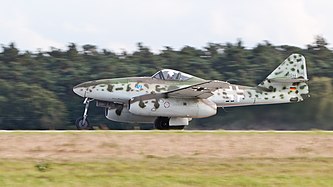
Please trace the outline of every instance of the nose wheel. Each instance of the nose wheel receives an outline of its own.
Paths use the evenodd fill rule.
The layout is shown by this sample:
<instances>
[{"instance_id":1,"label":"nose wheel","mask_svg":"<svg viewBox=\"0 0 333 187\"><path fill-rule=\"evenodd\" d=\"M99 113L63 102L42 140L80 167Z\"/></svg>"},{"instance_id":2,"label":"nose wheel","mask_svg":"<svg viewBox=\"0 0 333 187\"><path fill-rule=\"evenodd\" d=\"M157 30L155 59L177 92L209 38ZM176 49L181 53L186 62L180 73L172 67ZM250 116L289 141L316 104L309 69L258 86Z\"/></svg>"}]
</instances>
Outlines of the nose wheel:
<instances>
[{"instance_id":1,"label":"nose wheel","mask_svg":"<svg viewBox=\"0 0 333 187\"><path fill-rule=\"evenodd\" d=\"M85 104L85 109L83 115L83 117L79 117L76 121L75 124L78 130L91 130L93 129L91 125L89 123L87 116L89 105L90 102L94 100L93 99L85 98L84 102L82 103Z\"/></svg>"}]
</instances>

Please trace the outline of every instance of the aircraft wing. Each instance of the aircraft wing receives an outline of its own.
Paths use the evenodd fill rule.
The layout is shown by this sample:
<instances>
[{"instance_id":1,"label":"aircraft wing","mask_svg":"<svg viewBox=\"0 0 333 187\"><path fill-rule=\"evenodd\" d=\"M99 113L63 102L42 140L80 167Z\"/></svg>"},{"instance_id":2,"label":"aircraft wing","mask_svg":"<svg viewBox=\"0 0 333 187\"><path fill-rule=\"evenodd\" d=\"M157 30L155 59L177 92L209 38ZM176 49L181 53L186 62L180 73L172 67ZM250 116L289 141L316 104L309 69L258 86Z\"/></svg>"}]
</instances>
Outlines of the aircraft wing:
<instances>
[{"instance_id":1,"label":"aircraft wing","mask_svg":"<svg viewBox=\"0 0 333 187\"><path fill-rule=\"evenodd\" d=\"M199 98L204 99L209 97L212 96L214 91L220 88L222 88L229 87L229 83L221 81L213 80L214 81L209 81L202 83L194 85L189 86L187 87L169 91L163 94L168 94L166 95L170 97L183 98Z\"/></svg>"},{"instance_id":2,"label":"aircraft wing","mask_svg":"<svg viewBox=\"0 0 333 187\"><path fill-rule=\"evenodd\" d=\"M147 94L139 96L132 98L132 102L140 100L155 99L168 97L181 98L199 98L204 99L209 97L212 96L214 91L221 88L229 88L230 83L222 81L215 80L212 80L197 84L196 84L181 88L172 90L166 92L154 94Z\"/></svg>"}]
</instances>

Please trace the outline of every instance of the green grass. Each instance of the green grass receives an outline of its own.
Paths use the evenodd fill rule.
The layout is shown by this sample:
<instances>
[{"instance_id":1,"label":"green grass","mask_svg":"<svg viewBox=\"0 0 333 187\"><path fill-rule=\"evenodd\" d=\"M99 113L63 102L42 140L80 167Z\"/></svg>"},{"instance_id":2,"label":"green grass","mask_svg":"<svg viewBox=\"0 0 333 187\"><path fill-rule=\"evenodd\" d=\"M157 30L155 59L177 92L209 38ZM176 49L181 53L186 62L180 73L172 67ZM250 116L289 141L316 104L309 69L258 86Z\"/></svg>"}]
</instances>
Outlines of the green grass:
<instances>
[{"instance_id":1,"label":"green grass","mask_svg":"<svg viewBox=\"0 0 333 187\"><path fill-rule=\"evenodd\" d=\"M123 187L132 186L213 186L261 187L272 186L276 187L295 186L309 187L324 186L333 186L333 158L267 158L263 159L251 158L220 159L188 158L178 157L162 158L147 155L146 158L135 160L124 160L120 159L89 162L73 162L46 160L42 161L22 160L0 160L0 186L97 186L119 186Z\"/></svg>"}]
</instances>

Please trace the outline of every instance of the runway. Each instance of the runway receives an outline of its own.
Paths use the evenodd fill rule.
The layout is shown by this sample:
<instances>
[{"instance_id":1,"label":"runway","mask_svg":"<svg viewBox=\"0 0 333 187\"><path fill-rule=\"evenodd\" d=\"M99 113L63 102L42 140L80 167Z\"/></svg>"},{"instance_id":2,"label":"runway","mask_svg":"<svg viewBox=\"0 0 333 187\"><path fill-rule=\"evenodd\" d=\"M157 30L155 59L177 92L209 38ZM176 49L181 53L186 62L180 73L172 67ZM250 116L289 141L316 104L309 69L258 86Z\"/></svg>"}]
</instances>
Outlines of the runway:
<instances>
[{"instance_id":1,"label":"runway","mask_svg":"<svg viewBox=\"0 0 333 187\"><path fill-rule=\"evenodd\" d=\"M333 131L319 130L297 130L293 131L289 130L285 131L281 130L165 130L167 131L159 130L0 130L0 133L5 133L3 132L10 133L64 133L68 132L73 133L122 133L326 133L330 134L331 132L333 135Z\"/></svg>"},{"instance_id":2,"label":"runway","mask_svg":"<svg viewBox=\"0 0 333 187\"><path fill-rule=\"evenodd\" d=\"M223 130L211 131L193 130L171 131L147 130L143 131L139 130L132 131L124 130L120 131L106 130L79 131L73 130L59 131L55 130L21 131L6 131L0 131L0 158L32 158L71 159L80 158L84 160L110 158L140 158L146 155L154 155L158 157L181 156L179 157L224 158L247 157L250 155L257 157L288 157L311 156L326 156L333 157L333 151L330 146L333 141L333 131L227 131ZM301 151L306 149L306 155Z\"/></svg>"}]
</instances>

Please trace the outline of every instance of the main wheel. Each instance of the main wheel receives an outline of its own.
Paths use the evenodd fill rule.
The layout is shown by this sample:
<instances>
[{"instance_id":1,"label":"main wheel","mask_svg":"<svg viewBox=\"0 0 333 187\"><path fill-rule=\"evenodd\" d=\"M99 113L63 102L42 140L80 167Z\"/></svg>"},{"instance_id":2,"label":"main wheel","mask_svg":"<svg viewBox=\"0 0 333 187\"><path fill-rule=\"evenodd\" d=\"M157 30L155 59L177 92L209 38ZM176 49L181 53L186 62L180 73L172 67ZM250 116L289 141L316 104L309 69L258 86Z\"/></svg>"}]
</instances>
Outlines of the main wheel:
<instances>
[{"instance_id":1,"label":"main wheel","mask_svg":"<svg viewBox=\"0 0 333 187\"><path fill-rule=\"evenodd\" d=\"M77 119L75 123L76 126L78 130L91 130L93 129L92 126L91 127L88 120L86 117L85 121L83 121L83 117L81 117Z\"/></svg>"},{"instance_id":2,"label":"main wheel","mask_svg":"<svg viewBox=\"0 0 333 187\"><path fill-rule=\"evenodd\" d=\"M167 117L159 117L155 120L154 124L156 129L161 130L169 130L170 126L169 128L169 118Z\"/></svg>"}]
</instances>

